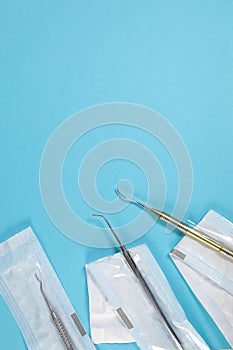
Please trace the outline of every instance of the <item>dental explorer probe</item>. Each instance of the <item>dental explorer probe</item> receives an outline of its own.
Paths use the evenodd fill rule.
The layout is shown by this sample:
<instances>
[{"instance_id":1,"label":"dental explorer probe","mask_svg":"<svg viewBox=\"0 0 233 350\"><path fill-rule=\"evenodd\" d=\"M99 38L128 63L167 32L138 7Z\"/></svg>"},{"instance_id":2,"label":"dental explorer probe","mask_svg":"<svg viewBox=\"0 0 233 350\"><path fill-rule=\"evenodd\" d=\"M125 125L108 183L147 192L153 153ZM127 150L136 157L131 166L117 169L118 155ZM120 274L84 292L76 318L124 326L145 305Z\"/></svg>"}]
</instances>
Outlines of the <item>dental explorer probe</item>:
<instances>
[{"instance_id":1,"label":"dental explorer probe","mask_svg":"<svg viewBox=\"0 0 233 350\"><path fill-rule=\"evenodd\" d=\"M127 249L122 243L105 216L98 214L91 214L94 216L103 218L107 224L114 236L119 245L119 246L126 261L132 271L136 277L143 290L148 298L163 324L171 337L177 349L181 350L185 350L184 349L178 337L172 327L170 323L153 294L150 289L141 273L135 263L130 253Z\"/></svg>"},{"instance_id":2,"label":"dental explorer probe","mask_svg":"<svg viewBox=\"0 0 233 350\"><path fill-rule=\"evenodd\" d=\"M126 200L129 202L136 204L148 210L159 217L161 220L171 225L183 233L206 246L222 254L226 257L233 259L233 250L229 249L217 241L206 235L189 226L175 218L164 212L153 208L146 205L139 201L132 198L129 198L122 194L118 188L116 190L117 195Z\"/></svg>"},{"instance_id":3,"label":"dental explorer probe","mask_svg":"<svg viewBox=\"0 0 233 350\"><path fill-rule=\"evenodd\" d=\"M44 292L43 287L42 281L38 278L37 274L35 272L35 277L39 283L40 285L40 290L45 301L50 312L51 317L56 328L63 342L66 349L69 350L74 350L73 345L72 347L71 341L63 324L59 317L49 302Z\"/></svg>"}]
</instances>

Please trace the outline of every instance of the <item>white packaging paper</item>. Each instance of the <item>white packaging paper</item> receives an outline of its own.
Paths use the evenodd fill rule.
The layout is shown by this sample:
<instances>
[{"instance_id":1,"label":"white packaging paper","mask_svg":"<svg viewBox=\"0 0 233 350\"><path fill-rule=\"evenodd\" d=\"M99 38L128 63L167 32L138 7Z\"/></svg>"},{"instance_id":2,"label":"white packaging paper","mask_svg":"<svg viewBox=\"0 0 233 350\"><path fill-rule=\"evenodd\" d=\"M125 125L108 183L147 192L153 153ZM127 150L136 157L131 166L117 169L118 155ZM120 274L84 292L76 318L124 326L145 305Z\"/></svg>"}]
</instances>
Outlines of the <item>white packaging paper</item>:
<instances>
[{"instance_id":1,"label":"white packaging paper","mask_svg":"<svg viewBox=\"0 0 233 350\"><path fill-rule=\"evenodd\" d=\"M217 325L231 346L233 347L233 261L217 252L207 247L187 236L185 236L177 245L171 254L172 259L195 294ZM231 249L233 248L233 224L211 209L196 227L204 233Z\"/></svg>"},{"instance_id":2,"label":"white packaging paper","mask_svg":"<svg viewBox=\"0 0 233 350\"><path fill-rule=\"evenodd\" d=\"M173 350L176 348L171 338L168 334L158 315L151 305L133 273L120 253L99 260L86 266L89 295L90 309L91 332L94 343L123 343L136 341L139 347L144 350L168 349ZM205 350L209 349L208 347L189 322L171 289L164 275L146 245L141 245L129 250L136 264L177 335L185 349ZM135 329L133 334L126 326L117 313L118 308L122 308L126 315L132 323Z\"/></svg>"},{"instance_id":3,"label":"white packaging paper","mask_svg":"<svg viewBox=\"0 0 233 350\"><path fill-rule=\"evenodd\" d=\"M77 315L40 244L30 227L0 244L0 289L1 293L19 326L29 350L62 350L66 349L62 340L51 318L50 312L41 292L39 283L35 276L35 272L43 283L43 289L51 305L61 320L71 341L73 349L86 350L94 350L95 348L89 337L79 322Z\"/></svg>"}]
</instances>

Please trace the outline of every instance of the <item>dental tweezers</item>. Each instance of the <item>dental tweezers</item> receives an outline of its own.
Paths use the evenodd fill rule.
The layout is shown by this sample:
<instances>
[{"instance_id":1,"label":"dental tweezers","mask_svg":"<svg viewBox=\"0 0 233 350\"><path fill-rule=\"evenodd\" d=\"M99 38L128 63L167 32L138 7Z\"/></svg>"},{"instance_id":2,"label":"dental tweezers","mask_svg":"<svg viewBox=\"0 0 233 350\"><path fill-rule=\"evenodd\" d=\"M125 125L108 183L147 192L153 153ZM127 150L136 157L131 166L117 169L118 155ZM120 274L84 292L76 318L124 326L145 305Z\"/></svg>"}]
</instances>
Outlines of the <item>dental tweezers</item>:
<instances>
[{"instance_id":1,"label":"dental tweezers","mask_svg":"<svg viewBox=\"0 0 233 350\"><path fill-rule=\"evenodd\" d=\"M217 241L189 226L175 218L164 212L150 207L135 199L126 197L125 195L121 193L119 189L117 187L116 192L120 197L121 197L129 202L131 202L140 206L148 210L157 216L163 221L171 225L183 233L206 246L222 254L226 257L233 259L233 251L229 249Z\"/></svg>"},{"instance_id":2,"label":"dental tweezers","mask_svg":"<svg viewBox=\"0 0 233 350\"><path fill-rule=\"evenodd\" d=\"M97 214L93 214L93 216L95 216L103 218L107 224L113 234L115 238L118 243L124 257L128 265L136 277L143 290L159 317L162 323L171 337L176 348L180 350L184 350L183 346L182 346L181 342L173 329L170 323L153 294L150 289L141 273L135 263L130 253L122 243L110 224L108 220L103 215Z\"/></svg>"},{"instance_id":3,"label":"dental tweezers","mask_svg":"<svg viewBox=\"0 0 233 350\"><path fill-rule=\"evenodd\" d=\"M44 292L43 288L43 284L36 273L35 272L35 277L39 283L40 285L40 290L43 297L46 303L48 308L53 322L62 340L64 345L67 350L74 350L73 345L72 347L71 341L63 324L60 318L53 308L48 300L48 299Z\"/></svg>"}]
</instances>

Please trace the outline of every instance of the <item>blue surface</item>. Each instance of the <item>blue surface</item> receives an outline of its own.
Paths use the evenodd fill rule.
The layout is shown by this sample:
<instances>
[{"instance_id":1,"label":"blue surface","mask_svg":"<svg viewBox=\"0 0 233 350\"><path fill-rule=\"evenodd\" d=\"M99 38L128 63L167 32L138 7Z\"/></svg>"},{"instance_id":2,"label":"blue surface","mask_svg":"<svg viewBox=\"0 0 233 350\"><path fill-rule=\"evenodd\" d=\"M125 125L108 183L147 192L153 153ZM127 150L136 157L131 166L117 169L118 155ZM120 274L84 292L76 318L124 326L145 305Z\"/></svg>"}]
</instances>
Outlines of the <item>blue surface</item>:
<instances>
[{"instance_id":1,"label":"blue surface","mask_svg":"<svg viewBox=\"0 0 233 350\"><path fill-rule=\"evenodd\" d=\"M0 196L1 217L0 226L0 241L31 223L84 324L88 329L88 299L83 264L112 253L116 250L88 248L70 241L58 231L50 221L41 201L38 181L40 161L44 147L50 135L59 124L75 112L92 105L114 101L122 101L135 103L150 107L165 116L179 132L187 145L192 161L194 173L193 197L185 217L198 221L210 207L233 221L232 206L233 189L232 184L233 165L231 161L233 141L232 137L233 115L232 97L233 87L232 73L233 67L233 2L228 0L176 1L169 0L137 1L51 1L8 0L0 3L1 86L0 121L1 161ZM163 225L158 224L137 243L146 242L159 262L188 317L211 348L225 348L227 344L209 317L195 299L168 257L168 253L181 237L177 232L166 236ZM113 185L123 176L132 180L136 191L143 198L145 187L141 173L130 166L122 167L116 163L116 171L113 164L100 171L97 178L97 189L106 200L114 199ZM5 350L22 350L26 347L16 324L2 299L0 299L0 325L1 347ZM161 150L159 159L165 172L168 187L166 209L172 208L177 193L177 180L175 170L168 156ZM98 350L137 349L133 344L125 345L100 345ZM137 135L133 129L127 136L151 144L147 134ZM123 214L111 218L113 225L118 226L127 222L127 217ZM103 141L109 134L103 127L101 137ZM68 195L73 193L68 183L64 183ZM139 209L131 207L131 215L137 215ZM89 141L87 136L85 142L93 141L95 135L91 133ZM150 149L156 154L156 148L153 144Z\"/></svg>"}]
</instances>

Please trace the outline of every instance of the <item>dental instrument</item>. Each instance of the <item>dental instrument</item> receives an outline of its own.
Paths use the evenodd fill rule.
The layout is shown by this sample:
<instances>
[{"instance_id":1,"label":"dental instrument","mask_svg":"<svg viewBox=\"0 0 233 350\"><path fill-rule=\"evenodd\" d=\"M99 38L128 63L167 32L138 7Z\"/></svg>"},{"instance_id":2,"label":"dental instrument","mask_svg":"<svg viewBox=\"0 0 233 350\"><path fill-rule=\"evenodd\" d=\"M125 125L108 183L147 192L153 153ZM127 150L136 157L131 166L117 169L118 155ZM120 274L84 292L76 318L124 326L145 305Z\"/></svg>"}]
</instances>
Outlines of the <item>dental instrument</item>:
<instances>
[{"instance_id":1,"label":"dental instrument","mask_svg":"<svg viewBox=\"0 0 233 350\"><path fill-rule=\"evenodd\" d=\"M115 238L118 243L122 253L128 265L136 277L138 281L144 292L148 298L163 324L173 340L175 347L180 350L184 350L183 346L182 346L181 342L173 329L170 323L162 309L152 293L149 287L141 273L135 263L130 253L125 246L124 246L108 221L105 216L98 214L93 214L93 216L99 217L103 218L113 234Z\"/></svg>"},{"instance_id":2,"label":"dental instrument","mask_svg":"<svg viewBox=\"0 0 233 350\"><path fill-rule=\"evenodd\" d=\"M188 236L189 236L205 245L214 250L222 254L226 257L233 259L233 250L229 249L217 241L189 226L175 218L164 212L148 206L141 202L132 198L130 198L126 197L117 187L116 191L117 195L126 200L129 202L136 204L148 210L157 216L163 221L169 224Z\"/></svg>"},{"instance_id":3,"label":"dental instrument","mask_svg":"<svg viewBox=\"0 0 233 350\"><path fill-rule=\"evenodd\" d=\"M43 284L36 273L35 272L35 277L39 283L40 285L40 290L43 297L46 303L50 313L51 317L56 328L67 350L74 350L71 341L63 324L60 318L51 305L48 300L48 299L45 294L43 288Z\"/></svg>"}]
</instances>

